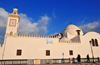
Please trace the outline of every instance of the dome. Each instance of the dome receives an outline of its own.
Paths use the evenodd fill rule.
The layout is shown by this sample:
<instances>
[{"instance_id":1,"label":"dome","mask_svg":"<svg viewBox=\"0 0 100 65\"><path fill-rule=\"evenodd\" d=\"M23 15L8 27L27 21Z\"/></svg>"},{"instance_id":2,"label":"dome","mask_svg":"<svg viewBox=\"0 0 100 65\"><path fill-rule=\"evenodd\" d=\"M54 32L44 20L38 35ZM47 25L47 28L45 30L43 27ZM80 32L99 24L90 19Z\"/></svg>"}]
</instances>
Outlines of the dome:
<instances>
[{"instance_id":1,"label":"dome","mask_svg":"<svg viewBox=\"0 0 100 65\"><path fill-rule=\"evenodd\" d=\"M79 28L76 26L72 24L71 24L65 28L62 33L63 35L63 36L67 37L68 32L70 35L76 35L74 36L79 35L83 35L83 31Z\"/></svg>"},{"instance_id":2,"label":"dome","mask_svg":"<svg viewBox=\"0 0 100 65\"><path fill-rule=\"evenodd\" d=\"M81 29L76 26L72 24L71 24L65 28L66 30L71 29Z\"/></svg>"}]
</instances>

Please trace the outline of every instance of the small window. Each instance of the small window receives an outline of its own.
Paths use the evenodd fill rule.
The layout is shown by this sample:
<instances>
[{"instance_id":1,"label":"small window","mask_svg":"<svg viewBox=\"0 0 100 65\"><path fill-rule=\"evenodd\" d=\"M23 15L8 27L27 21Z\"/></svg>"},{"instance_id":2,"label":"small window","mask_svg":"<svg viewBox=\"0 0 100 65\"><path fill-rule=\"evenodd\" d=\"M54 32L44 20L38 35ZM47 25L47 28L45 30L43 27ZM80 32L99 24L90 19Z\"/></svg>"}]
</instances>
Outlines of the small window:
<instances>
[{"instance_id":1,"label":"small window","mask_svg":"<svg viewBox=\"0 0 100 65\"><path fill-rule=\"evenodd\" d=\"M94 41L94 39L92 39L92 46L95 46Z\"/></svg>"},{"instance_id":2,"label":"small window","mask_svg":"<svg viewBox=\"0 0 100 65\"><path fill-rule=\"evenodd\" d=\"M16 12L13 13L16 14Z\"/></svg>"},{"instance_id":3,"label":"small window","mask_svg":"<svg viewBox=\"0 0 100 65\"><path fill-rule=\"evenodd\" d=\"M69 55L73 55L73 50L69 50Z\"/></svg>"},{"instance_id":4,"label":"small window","mask_svg":"<svg viewBox=\"0 0 100 65\"><path fill-rule=\"evenodd\" d=\"M13 34L12 30L10 33L10 36L14 35Z\"/></svg>"},{"instance_id":5,"label":"small window","mask_svg":"<svg viewBox=\"0 0 100 65\"><path fill-rule=\"evenodd\" d=\"M98 46L98 42L96 38L95 41L95 45Z\"/></svg>"},{"instance_id":6,"label":"small window","mask_svg":"<svg viewBox=\"0 0 100 65\"><path fill-rule=\"evenodd\" d=\"M21 56L21 54L22 50L17 50L17 56Z\"/></svg>"},{"instance_id":7,"label":"small window","mask_svg":"<svg viewBox=\"0 0 100 65\"><path fill-rule=\"evenodd\" d=\"M78 35L80 35L80 30L76 30Z\"/></svg>"},{"instance_id":8,"label":"small window","mask_svg":"<svg viewBox=\"0 0 100 65\"><path fill-rule=\"evenodd\" d=\"M50 56L50 50L46 50L46 56Z\"/></svg>"}]
</instances>

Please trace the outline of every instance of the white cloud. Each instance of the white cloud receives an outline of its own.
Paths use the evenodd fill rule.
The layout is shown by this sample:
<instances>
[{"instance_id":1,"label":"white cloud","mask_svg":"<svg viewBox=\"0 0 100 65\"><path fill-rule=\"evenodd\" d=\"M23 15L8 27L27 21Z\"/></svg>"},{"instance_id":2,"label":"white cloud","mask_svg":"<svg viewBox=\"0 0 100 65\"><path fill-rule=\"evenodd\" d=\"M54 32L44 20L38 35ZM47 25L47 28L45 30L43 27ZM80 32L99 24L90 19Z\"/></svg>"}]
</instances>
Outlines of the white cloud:
<instances>
[{"instance_id":1,"label":"white cloud","mask_svg":"<svg viewBox=\"0 0 100 65\"><path fill-rule=\"evenodd\" d=\"M0 27L6 27L8 15L8 11L7 13L3 8L0 8Z\"/></svg>"},{"instance_id":2,"label":"white cloud","mask_svg":"<svg viewBox=\"0 0 100 65\"><path fill-rule=\"evenodd\" d=\"M8 15L8 12L6 11L2 8L0 8L0 44L3 44L3 41L6 28Z\"/></svg>"},{"instance_id":3,"label":"white cloud","mask_svg":"<svg viewBox=\"0 0 100 65\"><path fill-rule=\"evenodd\" d=\"M20 22L19 29L19 33L24 34L36 34L43 35L47 33L48 32L47 27L47 25L50 19L47 15L43 16L40 16L40 19L36 22L38 23L31 23L30 18L27 17L26 14L22 14L21 12L20 17ZM32 18L31 17L31 19L32 19Z\"/></svg>"},{"instance_id":4,"label":"white cloud","mask_svg":"<svg viewBox=\"0 0 100 65\"><path fill-rule=\"evenodd\" d=\"M100 22L98 21L94 21L93 23L89 23L84 25L81 25L78 27L82 29L84 33L91 31L94 31L100 33L100 29L99 31L100 27Z\"/></svg>"},{"instance_id":5,"label":"white cloud","mask_svg":"<svg viewBox=\"0 0 100 65\"><path fill-rule=\"evenodd\" d=\"M0 8L0 34L4 35L5 33L7 22L8 14L7 10L6 12L3 8Z\"/></svg>"},{"instance_id":6,"label":"white cloud","mask_svg":"<svg viewBox=\"0 0 100 65\"><path fill-rule=\"evenodd\" d=\"M47 27L47 25L50 19L47 15L43 16L40 16L40 19L35 23L31 23L31 19L32 21L33 19L26 16L28 15L24 14L21 14L23 13L19 14L20 16L20 22L19 29L19 33L24 34L39 34L43 35L47 33L48 32ZM7 23L8 16L8 12L6 11L2 8L0 8L0 31L1 29L0 34L3 34L4 35Z\"/></svg>"},{"instance_id":7,"label":"white cloud","mask_svg":"<svg viewBox=\"0 0 100 65\"><path fill-rule=\"evenodd\" d=\"M2 36L0 36L0 38L5 38Z\"/></svg>"}]
</instances>

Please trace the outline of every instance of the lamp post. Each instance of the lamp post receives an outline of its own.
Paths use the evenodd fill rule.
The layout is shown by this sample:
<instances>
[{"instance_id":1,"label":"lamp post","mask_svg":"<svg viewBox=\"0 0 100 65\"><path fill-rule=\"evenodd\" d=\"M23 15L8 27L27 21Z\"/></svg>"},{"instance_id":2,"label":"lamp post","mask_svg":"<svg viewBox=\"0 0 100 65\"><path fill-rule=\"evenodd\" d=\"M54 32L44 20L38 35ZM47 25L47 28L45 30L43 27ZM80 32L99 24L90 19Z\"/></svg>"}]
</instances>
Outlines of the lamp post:
<instances>
[{"instance_id":1,"label":"lamp post","mask_svg":"<svg viewBox=\"0 0 100 65\"><path fill-rule=\"evenodd\" d=\"M95 63L94 60L93 49L92 48L91 41L89 41L90 43L91 50L93 61L93 63Z\"/></svg>"}]
</instances>

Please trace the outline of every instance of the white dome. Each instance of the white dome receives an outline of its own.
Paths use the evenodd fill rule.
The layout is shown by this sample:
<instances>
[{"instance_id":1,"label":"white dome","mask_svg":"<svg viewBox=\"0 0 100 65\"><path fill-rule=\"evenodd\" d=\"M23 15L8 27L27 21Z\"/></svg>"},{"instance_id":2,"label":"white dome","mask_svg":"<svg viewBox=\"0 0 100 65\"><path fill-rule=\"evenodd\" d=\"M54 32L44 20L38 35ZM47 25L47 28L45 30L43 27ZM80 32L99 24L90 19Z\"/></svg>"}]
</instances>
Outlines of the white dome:
<instances>
[{"instance_id":1,"label":"white dome","mask_svg":"<svg viewBox=\"0 0 100 65\"><path fill-rule=\"evenodd\" d=\"M67 33L69 33L71 35L78 35L78 31L77 33L78 29L80 31L80 35L83 35L83 33L81 29L76 26L72 24L71 24L65 28L63 32L62 31L63 36L67 37Z\"/></svg>"},{"instance_id":2,"label":"white dome","mask_svg":"<svg viewBox=\"0 0 100 65\"><path fill-rule=\"evenodd\" d=\"M79 29L79 30L81 29L76 26L71 24L65 28L66 30L71 29Z\"/></svg>"}]
</instances>

